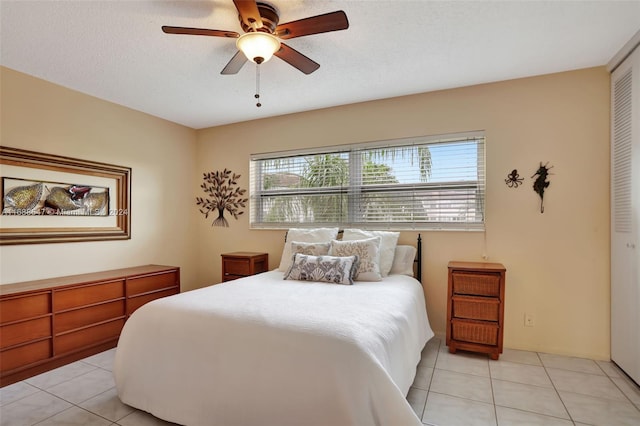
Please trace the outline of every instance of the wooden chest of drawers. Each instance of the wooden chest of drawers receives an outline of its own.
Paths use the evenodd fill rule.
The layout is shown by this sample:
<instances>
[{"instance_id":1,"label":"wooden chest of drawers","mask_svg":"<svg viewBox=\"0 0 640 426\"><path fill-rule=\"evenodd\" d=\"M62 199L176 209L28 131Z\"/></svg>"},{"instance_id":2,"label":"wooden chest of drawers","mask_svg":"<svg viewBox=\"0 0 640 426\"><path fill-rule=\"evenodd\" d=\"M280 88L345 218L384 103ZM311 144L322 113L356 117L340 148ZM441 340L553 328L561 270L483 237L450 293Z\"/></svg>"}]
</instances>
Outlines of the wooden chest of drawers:
<instances>
[{"instance_id":1,"label":"wooden chest of drawers","mask_svg":"<svg viewBox=\"0 0 640 426\"><path fill-rule=\"evenodd\" d=\"M4 386L14 382L102 351L114 347L126 320L137 308L152 300L180 292L179 268L168 266L146 265L144 266L4 285L0 286L0 385Z\"/></svg>"},{"instance_id":2,"label":"wooden chest of drawers","mask_svg":"<svg viewBox=\"0 0 640 426\"><path fill-rule=\"evenodd\" d=\"M268 253L244 252L222 253L222 281L228 281L268 271Z\"/></svg>"},{"instance_id":3,"label":"wooden chest of drawers","mask_svg":"<svg viewBox=\"0 0 640 426\"><path fill-rule=\"evenodd\" d=\"M451 353L455 353L459 349L487 353L493 359L497 359L503 348L505 276L506 271L503 265L498 263L460 262L451 261L448 266L448 298L446 343Z\"/></svg>"}]
</instances>

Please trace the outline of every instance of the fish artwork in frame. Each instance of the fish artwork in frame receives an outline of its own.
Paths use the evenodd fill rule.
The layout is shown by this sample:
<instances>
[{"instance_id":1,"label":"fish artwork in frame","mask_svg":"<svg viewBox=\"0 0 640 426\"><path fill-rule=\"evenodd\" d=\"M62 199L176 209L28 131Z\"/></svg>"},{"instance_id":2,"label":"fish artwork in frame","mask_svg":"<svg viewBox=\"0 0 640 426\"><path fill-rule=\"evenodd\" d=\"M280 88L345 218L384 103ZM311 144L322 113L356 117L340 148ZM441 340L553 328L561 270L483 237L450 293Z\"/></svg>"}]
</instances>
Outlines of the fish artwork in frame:
<instances>
[{"instance_id":1,"label":"fish artwork in frame","mask_svg":"<svg viewBox=\"0 0 640 426\"><path fill-rule=\"evenodd\" d=\"M91 216L106 216L109 211L109 188L85 185L32 181L8 177L2 177L2 215L68 215Z\"/></svg>"},{"instance_id":2,"label":"fish artwork in frame","mask_svg":"<svg viewBox=\"0 0 640 426\"><path fill-rule=\"evenodd\" d=\"M0 145L0 191L2 195L0 210L0 245L72 242L131 239L130 201L131 197L131 168L93 161L31 151Z\"/></svg>"}]
</instances>

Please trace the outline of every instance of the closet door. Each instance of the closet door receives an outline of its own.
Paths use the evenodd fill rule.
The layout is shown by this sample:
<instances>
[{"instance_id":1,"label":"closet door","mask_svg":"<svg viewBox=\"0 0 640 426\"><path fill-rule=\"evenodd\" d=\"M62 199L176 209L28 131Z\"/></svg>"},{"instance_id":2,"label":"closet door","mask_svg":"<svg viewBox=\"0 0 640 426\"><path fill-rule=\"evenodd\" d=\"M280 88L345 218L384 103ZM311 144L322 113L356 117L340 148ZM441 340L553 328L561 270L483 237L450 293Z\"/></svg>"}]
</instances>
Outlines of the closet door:
<instances>
[{"instance_id":1,"label":"closet door","mask_svg":"<svg viewBox=\"0 0 640 426\"><path fill-rule=\"evenodd\" d=\"M611 359L638 383L640 383L640 250L638 235L640 224L640 47L636 49L611 75L612 90L611 151Z\"/></svg>"}]
</instances>

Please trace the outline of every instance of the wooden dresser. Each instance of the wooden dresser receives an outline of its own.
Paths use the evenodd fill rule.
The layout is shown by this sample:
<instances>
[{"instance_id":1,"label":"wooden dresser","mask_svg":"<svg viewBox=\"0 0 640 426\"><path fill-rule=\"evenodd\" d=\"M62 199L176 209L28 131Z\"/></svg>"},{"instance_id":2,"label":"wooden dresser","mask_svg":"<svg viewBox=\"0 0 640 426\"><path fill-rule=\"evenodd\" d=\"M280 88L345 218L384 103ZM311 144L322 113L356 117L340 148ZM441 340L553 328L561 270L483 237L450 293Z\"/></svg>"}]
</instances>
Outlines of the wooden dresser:
<instances>
[{"instance_id":1,"label":"wooden dresser","mask_svg":"<svg viewBox=\"0 0 640 426\"><path fill-rule=\"evenodd\" d=\"M222 281L228 281L268 271L268 253L246 252L234 252L232 253L226 253L221 255L222 259Z\"/></svg>"},{"instance_id":2,"label":"wooden dresser","mask_svg":"<svg viewBox=\"0 0 640 426\"><path fill-rule=\"evenodd\" d=\"M62 365L100 352L115 347L122 328L127 318L138 308L151 300L179 293L180 289L180 272L178 267L153 265L135 267L11 284L0 285L0 386L4 386Z\"/></svg>"},{"instance_id":3,"label":"wooden dresser","mask_svg":"<svg viewBox=\"0 0 640 426\"><path fill-rule=\"evenodd\" d=\"M506 270L502 264L496 263L464 262L451 261L448 265L448 298L446 343L451 353L455 353L457 349L486 353L490 355L491 359L497 360L503 349L504 317L505 276Z\"/></svg>"}]
</instances>

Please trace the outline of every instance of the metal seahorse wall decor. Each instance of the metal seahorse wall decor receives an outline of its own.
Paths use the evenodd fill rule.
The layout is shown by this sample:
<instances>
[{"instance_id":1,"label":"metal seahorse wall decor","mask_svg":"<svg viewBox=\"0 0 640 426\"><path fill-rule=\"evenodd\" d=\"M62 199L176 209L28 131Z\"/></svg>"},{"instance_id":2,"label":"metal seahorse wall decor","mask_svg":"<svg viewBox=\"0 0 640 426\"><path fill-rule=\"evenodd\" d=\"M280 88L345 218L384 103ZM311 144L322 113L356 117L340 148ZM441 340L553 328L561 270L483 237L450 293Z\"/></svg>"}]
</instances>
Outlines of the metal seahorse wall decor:
<instances>
[{"instance_id":1,"label":"metal seahorse wall decor","mask_svg":"<svg viewBox=\"0 0 640 426\"><path fill-rule=\"evenodd\" d=\"M544 206L543 202L545 189L549 187L550 183L547 179L549 175L549 170L554 166L547 167L548 162L543 165L541 161L538 169L531 178L537 177L533 184L533 188L535 192L539 194L540 200L540 205L541 213L544 213Z\"/></svg>"}]
</instances>

